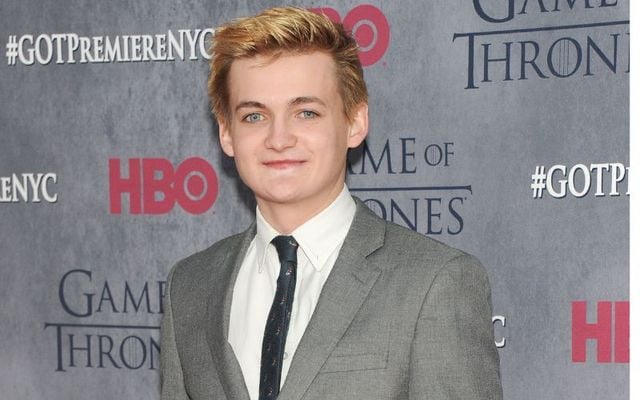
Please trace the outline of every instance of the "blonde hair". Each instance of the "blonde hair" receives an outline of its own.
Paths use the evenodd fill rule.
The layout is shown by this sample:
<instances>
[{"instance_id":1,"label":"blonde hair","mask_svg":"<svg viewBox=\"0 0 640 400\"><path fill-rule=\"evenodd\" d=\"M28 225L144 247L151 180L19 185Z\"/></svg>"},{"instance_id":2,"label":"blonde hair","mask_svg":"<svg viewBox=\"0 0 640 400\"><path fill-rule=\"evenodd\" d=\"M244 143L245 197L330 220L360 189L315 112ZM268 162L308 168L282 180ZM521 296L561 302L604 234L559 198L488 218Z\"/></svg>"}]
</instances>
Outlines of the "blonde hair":
<instances>
[{"instance_id":1,"label":"blonde hair","mask_svg":"<svg viewBox=\"0 0 640 400\"><path fill-rule=\"evenodd\" d=\"M276 57L286 53L321 51L330 55L335 60L338 89L342 99L346 116L351 119L355 107L368 101L368 96L362 68L358 55L358 46L354 38L346 31L342 25L331 21L325 16L297 7L270 8L255 16L237 19L216 29L210 49L212 56L210 63L210 74L208 82L208 92L212 105L212 111L218 121L228 121L230 116L228 75L234 60L261 55Z\"/></svg>"}]
</instances>

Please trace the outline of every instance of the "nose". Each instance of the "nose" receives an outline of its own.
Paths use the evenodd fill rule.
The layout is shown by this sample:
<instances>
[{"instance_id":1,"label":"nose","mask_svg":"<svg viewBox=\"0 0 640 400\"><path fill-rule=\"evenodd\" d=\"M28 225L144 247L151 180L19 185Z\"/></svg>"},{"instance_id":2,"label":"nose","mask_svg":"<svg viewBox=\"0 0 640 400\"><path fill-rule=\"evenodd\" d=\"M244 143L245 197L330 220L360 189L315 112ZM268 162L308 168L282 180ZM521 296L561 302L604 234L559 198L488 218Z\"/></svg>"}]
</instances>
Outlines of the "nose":
<instances>
[{"instance_id":1,"label":"nose","mask_svg":"<svg viewBox=\"0 0 640 400\"><path fill-rule=\"evenodd\" d=\"M268 135L265 139L265 147L278 151L282 151L290 147L294 147L297 141L296 135L292 132L292 128L285 120L279 119L274 119L269 129Z\"/></svg>"}]
</instances>

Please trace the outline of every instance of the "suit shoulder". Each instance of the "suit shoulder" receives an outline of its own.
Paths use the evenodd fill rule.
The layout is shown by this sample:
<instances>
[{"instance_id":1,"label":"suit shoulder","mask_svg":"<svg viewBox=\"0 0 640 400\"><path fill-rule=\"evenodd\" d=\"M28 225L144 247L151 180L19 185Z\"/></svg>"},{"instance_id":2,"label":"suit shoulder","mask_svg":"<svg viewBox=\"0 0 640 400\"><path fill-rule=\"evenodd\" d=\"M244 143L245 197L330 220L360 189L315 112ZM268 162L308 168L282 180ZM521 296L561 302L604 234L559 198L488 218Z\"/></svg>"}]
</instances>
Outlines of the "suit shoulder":
<instances>
[{"instance_id":1,"label":"suit shoulder","mask_svg":"<svg viewBox=\"0 0 640 400\"><path fill-rule=\"evenodd\" d=\"M247 234L247 232L242 232L217 241L207 248L186 257L177 262L170 273L170 280L184 279L187 275L190 279L197 279L205 274L208 274L212 268L223 263L229 256L237 255Z\"/></svg>"},{"instance_id":2,"label":"suit shoulder","mask_svg":"<svg viewBox=\"0 0 640 400\"><path fill-rule=\"evenodd\" d=\"M385 246L389 246L389 248L396 248L400 249L404 252L408 252L412 254L429 255L447 259L454 258L467 254L460 250L437 240L419 233L397 224L393 222L386 221Z\"/></svg>"},{"instance_id":3,"label":"suit shoulder","mask_svg":"<svg viewBox=\"0 0 640 400\"><path fill-rule=\"evenodd\" d=\"M474 256L463 251L399 225L386 221L385 243L384 247L387 253L403 261L402 265L437 272L441 270L465 270L469 272L484 274L484 268L479 260Z\"/></svg>"},{"instance_id":4,"label":"suit shoulder","mask_svg":"<svg viewBox=\"0 0 640 400\"><path fill-rule=\"evenodd\" d=\"M427 257L433 260L454 258L465 253L441 242L382 218L371 210L360 199L355 198L358 207L355 220L352 226L354 235L365 239L367 244L357 244L379 254L388 254L392 256L399 256L404 255L412 257L417 260Z\"/></svg>"}]
</instances>

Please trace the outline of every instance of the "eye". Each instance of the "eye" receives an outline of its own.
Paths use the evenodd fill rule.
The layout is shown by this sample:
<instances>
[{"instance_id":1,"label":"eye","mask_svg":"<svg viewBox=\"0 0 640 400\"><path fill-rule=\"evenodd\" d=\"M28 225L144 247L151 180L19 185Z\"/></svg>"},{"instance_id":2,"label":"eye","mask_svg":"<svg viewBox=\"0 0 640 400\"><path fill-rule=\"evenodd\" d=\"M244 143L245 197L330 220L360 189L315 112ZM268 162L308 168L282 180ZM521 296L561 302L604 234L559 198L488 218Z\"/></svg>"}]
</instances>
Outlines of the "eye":
<instances>
[{"instance_id":1,"label":"eye","mask_svg":"<svg viewBox=\"0 0 640 400\"><path fill-rule=\"evenodd\" d=\"M258 122L264 120L264 116L258 113L251 113L243 117L242 121L252 123Z\"/></svg>"},{"instance_id":2,"label":"eye","mask_svg":"<svg viewBox=\"0 0 640 400\"><path fill-rule=\"evenodd\" d=\"M319 116L319 114L313 111L309 110L303 110L298 114L301 118L306 119L311 119L315 118Z\"/></svg>"}]
</instances>

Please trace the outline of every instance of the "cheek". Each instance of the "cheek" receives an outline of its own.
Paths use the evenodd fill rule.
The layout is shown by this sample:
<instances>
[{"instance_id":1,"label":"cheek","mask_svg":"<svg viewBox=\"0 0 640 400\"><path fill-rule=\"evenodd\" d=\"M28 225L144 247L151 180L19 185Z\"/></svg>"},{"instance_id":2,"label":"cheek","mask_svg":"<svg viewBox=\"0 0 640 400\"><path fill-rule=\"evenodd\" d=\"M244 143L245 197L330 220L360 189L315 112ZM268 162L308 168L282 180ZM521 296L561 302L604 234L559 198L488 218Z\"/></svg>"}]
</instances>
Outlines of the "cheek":
<instances>
[{"instance_id":1,"label":"cheek","mask_svg":"<svg viewBox=\"0 0 640 400\"><path fill-rule=\"evenodd\" d=\"M310 136L310 140L312 140L315 148L321 148L326 151L331 151L331 153L335 153L337 151L341 151L347 147L347 138L348 134L346 125L339 123L332 123L323 126Z\"/></svg>"},{"instance_id":2,"label":"cheek","mask_svg":"<svg viewBox=\"0 0 640 400\"><path fill-rule=\"evenodd\" d=\"M255 135L245 134L236 134L233 141L233 146L236 156L246 157L250 154L254 152L256 147L256 139Z\"/></svg>"},{"instance_id":3,"label":"cheek","mask_svg":"<svg viewBox=\"0 0 640 400\"><path fill-rule=\"evenodd\" d=\"M337 137L327 137L326 132L322 134L326 136L318 135L314 135L313 137L306 140L305 147L313 153L315 157L319 157L325 159L329 159L336 158L341 151L343 145Z\"/></svg>"},{"instance_id":4,"label":"cheek","mask_svg":"<svg viewBox=\"0 0 640 400\"><path fill-rule=\"evenodd\" d=\"M333 151L334 155L338 158L342 158L347 151L348 147L348 140L346 131L342 127L340 133L341 134L334 134L331 139L329 146Z\"/></svg>"}]
</instances>

